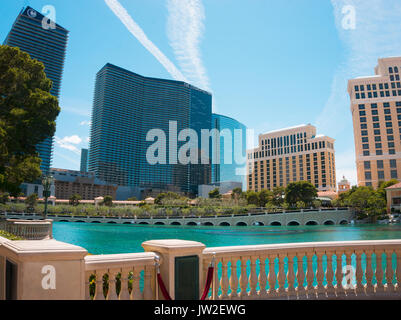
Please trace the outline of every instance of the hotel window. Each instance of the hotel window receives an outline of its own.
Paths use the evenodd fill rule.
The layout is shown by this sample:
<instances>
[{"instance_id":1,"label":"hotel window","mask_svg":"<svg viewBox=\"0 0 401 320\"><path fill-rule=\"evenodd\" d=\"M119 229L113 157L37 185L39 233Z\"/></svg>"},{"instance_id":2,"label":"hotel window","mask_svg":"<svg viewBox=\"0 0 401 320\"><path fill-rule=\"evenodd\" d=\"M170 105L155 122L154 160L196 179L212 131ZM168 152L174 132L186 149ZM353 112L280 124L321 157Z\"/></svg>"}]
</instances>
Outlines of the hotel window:
<instances>
[{"instance_id":1,"label":"hotel window","mask_svg":"<svg viewBox=\"0 0 401 320\"><path fill-rule=\"evenodd\" d=\"M373 122L378 122L379 121L379 117L377 116L373 116L372 119Z\"/></svg>"},{"instance_id":2,"label":"hotel window","mask_svg":"<svg viewBox=\"0 0 401 320\"><path fill-rule=\"evenodd\" d=\"M364 85L360 85L360 90L363 91L364 91Z\"/></svg>"},{"instance_id":3,"label":"hotel window","mask_svg":"<svg viewBox=\"0 0 401 320\"><path fill-rule=\"evenodd\" d=\"M363 137L362 139L362 143L368 143L369 141L368 137Z\"/></svg>"},{"instance_id":4,"label":"hotel window","mask_svg":"<svg viewBox=\"0 0 401 320\"><path fill-rule=\"evenodd\" d=\"M380 91L380 97L384 97L385 96L384 91Z\"/></svg>"},{"instance_id":5,"label":"hotel window","mask_svg":"<svg viewBox=\"0 0 401 320\"><path fill-rule=\"evenodd\" d=\"M355 91L359 91L359 86L357 85L355 85L354 89L355 87Z\"/></svg>"},{"instance_id":6,"label":"hotel window","mask_svg":"<svg viewBox=\"0 0 401 320\"><path fill-rule=\"evenodd\" d=\"M375 145L376 149L381 149L382 148L382 144L380 143L376 143Z\"/></svg>"},{"instance_id":7,"label":"hotel window","mask_svg":"<svg viewBox=\"0 0 401 320\"><path fill-rule=\"evenodd\" d=\"M391 121L392 120L391 115L387 115L386 117L385 115L385 121Z\"/></svg>"},{"instance_id":8,"label":"hotel window","mask_svg":"<svg viewBox=\"0 0 401 320\"><path fill-rule=\"evenodd\" d=\"M386 102L387 103L383 103L383 107L385 108L389 108L390 107L390 103Z\"/></svg>"},{"instance_id":9,"label":"hotel window","mask_svg":"<svg viewBox=\"0 0 401 320\"><path fill-rule=\"evenodd\" d=\"M358 93L356 93L356 99L360 99L360 94Z\"/></svg>"},{"instance_id":10,"label":"hotel window","mask_svg":"<svg viewBox=\"0 0 401 320\"><path fill-rule=\"evenodd\" d=\"M364 136L368 136L368 131L366 130L362 130L361 135Z\"/></svg>"},{"instance_id":11,"label":"hotel window","mask_svg":"<svg viewBox=\"0 0 401 320\"><path fill-rule=\"evenodd\" d=\"M383 160L377 160L377 168L379 169L383 169L384 167L384 165Z\"/></svg>"},{"instance_id":12,"label":"hotel window","mask_svg":"<svg viewBox=\"0 0 401 320\"><path fill-rule=\"evenodd\" d=\"M395 149L390 149L389 152L390 155L395 155Z\"/></svg>"},{"instance_id":13,"label":"hotel window","mask_svg":"<svg viewBox=\"0 0 401 320\"><path fill-rule=\"evenodd\" d=\"M394 148L395 146L394 142L389 142L388 144L388 148Z\"/></svg>"},{"instance_id":14,"label":"hotel window","mask_svg":"<svg viewBox=\"0 0 401 320\"><path fill-rule=\"evenodd\" d=\"M371 169L370 161L364 161L364 169L367 170Z\"/></svg>"},{"instance_id":15,"label":"hotel window","mask_svg":"<svg viewBox=\"0 0 401 320\"><path fill-rule=\"evenodd\" d=\"M397 168L397 164L395 159L391 159L393 160L390 160L390 168Z\"/></svg>"},{"instance_id":16,"label":"hotel window","mask_svg":"<svg viewBox=\"0 0 401 320\"><path fill-rule=\"evenodd\" d=\"M367 90L371 90L371 85L369 83L367 86Z\"/></svg>"},{"instance_id":17,"label":"hotel window","mask_svg":"<svg viewBox=\"0 0 401 320\"><path fill-rule=\"evenodd\" d=\"M383 155L383 154L382 150L376 150L376 155Z\"/></svg>"},{"instance_id":18,"label":"hotel window","mask_svg":"<svg viewBox=\"0 0 401 320\"><path fill-rule=\"evenodd\" d=\"M378 171L378 179L383 180L385 179L384 175L384 171Z\"/></svg>"},{"instance_id":19,"label":"hotel window","mask_svg":"<svg viewBox=\"0 0 401 320\"><path fill-rule=\"evenodd\" d=\"M361 117L360 120L361 124L362 123L368 122L367 121L366 117Z\"/></svg>"},{"instance_id":20,"label":"hotel window","mask_svg":"<svg viewBox=\"0 0 401 320\"><path fill-rule=\"evenodd\" d=\"M389 135L387 139L389 141L394 141L394 136L390 135Z\"/></svg>"},{"instance_id":21,"label":"hotel window","mask_svg":"<svg viewBox=\"0 0 401 320\"><path fill-rule=\"evenodd\" d=\"M380 123L373 123L373 128L380 128Z\"/></svg>"},{"instance_id":22,"label":"hotel window","mask_svg":"<svg viewBox=\"0 0 401 320\"><path fill-rule=\"evenodd\" d=\"M371 172L365 172L365 180L371 180Z\"/></svg>"},{"instance_id":23,"label":"hotel window","mask_svg":"<svg viewBox=\"0 0 401 320\"><path fill-rule=\"evenodd\" d=\"M381 136L376 136L375 139L376 142L380 142L381 140Z\"/></svg>"},{"instance_id":24,"label":"hotel window","mask_svg":"<svg viewBox=\"0 0 401 320\"><path fill-rule=\"evenodd\" d=\"M366 98L366 96L364 92L361 93L361 98L364 99Z\"/></svg>"},{"instance_id":25,"label":"hotel window","mask_svg":"<svg viewBox=\"0 0 401 320\"><path fill-rule=\"evenodd\" d=\"M380 135L380 129L376 129L375 131L374 129L374 134L376 135Z\"/></svg>"},{"instance_id":26,"label":"hotel window","mask_svg":"<svg viewBox=\"0 0 401 320\"><path fill-rule=\"evenodd\" d=\"M377 98L378 96L377 92L376 91L374 92L373 93L374 98Z\"/></svg>"},{"instance_id":27,"label":"hotel window","mask_svg":"<svg viewBox=\"0 0 401 320\"><path fill-rule=\"evenodd\" d=\"M392 126L392 122L386 122L386 126L387 128L391 128Z\"/></svg>"},{"instance_id":28,"label":"hotel window","mask_svg":"<svg viewBox=\"0 0 401 320\"><path fill-rule=\"evenodd\" d=\"M371 111L372 115L378 115L378 110L373 110Z\"/></svg>"},{"instance_id":29,"label":"hotel window","mask_svg":"<svg viewBox=\"0 0 401 320\"><path fill-rule=\"evenodd\" d=\"M397 170L391 170L391 179L398 179L398 177Z\"/></svg>"},{"instance_id":30,"label":"hotel window","mask_svg":"<svg viewBox=\"0 0 401 320\"><path fill-rule=\"evenodd\" d=\"M363 149L365 150L369 150L369 144L363 144Z\"/></svg>"},{"instance_id":31,"label":"hotel window","mask_svg":"<svg viewBox=\"0 0 401 320\"><path fill-rule=\"evenodd\" d=\"M373 84L372 87L373 90L377 90L377 88L376 84Z\"/></svg>"},{"instance_id":32,"label":"hotel window","mask_svg":"<svg viewBox=\"0 0 401 320\"><path fill-rule=\"evenodd\" d=\"M387 134L393 134L393 129L387 129Z\"/></svg>"},{"instance_id":33,"label":"hotel window","mask_svg":"<svg viewBox=\"0 0 401 320\"><path fill-rule=\"evenodd\" d=\"M393 68L391 67L389 67L389 73L393 73Z\"/></svg>"},{"instance_id":34,"label":"hotel window","mask_svg":"<svg viewBox=\"0 0 401 320\"><path fill-rule=\"evenodd\" d=\"M366 116L366 111L360 111L359 114L361 116Z\"/></svg>"},{"instance_id":35,"label":"hotel window","mask_svg":"<svg viewBox=\"0 0 401 320\"><path fill-rule=\"evenodd\" d=\"M358 105L359 109L360 110L365 110L365 104L360 104Z\"/></svg>"}]
</instances>

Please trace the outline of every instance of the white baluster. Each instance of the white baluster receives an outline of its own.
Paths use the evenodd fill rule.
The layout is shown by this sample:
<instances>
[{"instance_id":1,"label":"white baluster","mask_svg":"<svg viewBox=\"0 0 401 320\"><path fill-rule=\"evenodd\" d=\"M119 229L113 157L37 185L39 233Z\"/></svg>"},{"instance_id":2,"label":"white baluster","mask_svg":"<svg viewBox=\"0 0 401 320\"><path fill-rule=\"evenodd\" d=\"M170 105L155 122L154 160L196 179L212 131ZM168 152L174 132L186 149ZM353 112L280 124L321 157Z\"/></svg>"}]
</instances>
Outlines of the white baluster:
<instances>
[{"instance_id":1,"label":"white baluster","mask_svg":"<svg viewBox=\"0 0 401 320\"><path fill-rule=\"evenodd\" d=\"M314 252L310 251L306 253L307 261L307 272L306 270L307 285L306 289L307 291L307 295L308 299L315 298L314 289L313 283L314 279L313 260Z\"/></svg>"},{"instance_id":2,"label":"white baluster","mask_svg":"<svg viewBox=\"0 0 401 320\"><path fill-rule=\"evenodd\" d=\"M298 261L297 262L298 266L297 273L297 280L298 284L296 292L297 294L297 298L299 299L305 295L306 293L306 291L304 286L305 274L303 264L303 260L304 254L302 253L297 253L297 255L296 256Z\"/></svg>"},{"instance_id":3,"label":"white baluster","mask_svg":"<svg viewBox=\"0 0 401 320\"><path fill-rule=\"evenodd\" d=\"M92 274L92 272L90 271L86 271L85 274L85 298L86 300L90 300L92 299L90 295L90 278Z\"/></svg>"},{"instance_id":4,"label":"white baluster","mask_svg":"<svg viewBox=\"0 0 401 320\"><path fill-rule=\"evenodd\" d=\"M343 278L342 267L342 258L343 252L341 251L337 251L335 252L336 256L336 268L335 275L336 279L335 294L337 297L341 295L344 291L343 292L342 282Z\"/></svg>"},{"instance_id":5,"label":"white baluster","mask_svg":"<svg viewBox=\"0 0 401 320\"><path fill-rule=\"evenodd\" d=\"M394 291L395 289L395 287L393 283L394 276L394 272L392 264L393 258L392 260L393 254L393 249L386 249L385 254L386 252L386 284L385 289L387 292Z\"/></svg>"},{"instance_id":6,"label":"white baluster","mask_svg":"<svg viewBox=\"0 0 401 320\"><path fill-rule=\"evenodd\" d=\"M103 288L103 284L104 282L103 277L105 273L106 275L106 270L96 270L95 274L96 278L96 288L95 293L94 300L105 300L105 299Z\"/></svg>"},{"instance_id":7,"label":"white baluster","mask_svg":"<svg viewBox=\"0 0 401 320\"><path fill-rule=\"evenodd\" d=\"M375 289L373 283L374 275L374 271L372 265L372 257L373 251L371 250L367 250L365 251L366 257L366 268L365 275L367 283L366 286L366 294L369 295L373 295Z\"/></svg>"},{"instance_id":8,"label":"white baluster","mask_svg":"<svg viewBox=\"0 0 401 320\"><path fill-rule=\"evenodd\" d=\"M219 281L220 283L218 276L218 266L220 262L220 260L216 258L215 263L215 264L213 279L212 296L212 300L219 300Z\"/></svg>"},{"instance_id":9,"label":"white baluster","mask_svg":"<svg viewBox=\"0 0 401 320\"><path fill-rule=\"evenodd\" d=\"M248 295L247 293L248 279L246 270L246 266L248 258L246 257L241 257L241 273L239 281L241 290L240 295L241 299L246 299Z\"/></svg>"},{"instance_id":10,"label":"white baluster","mask_svg":"<svg viewBox=\"0 0 401 320\"><path fill-rule=\"evenodd\" d=\"M285 260L286 254L284 253L277 255L278 263L279 265L277 278L278 286L277 292L279 296L286 295L287 295L285 288L286 272L285 274L284 267L285 263L284 258Z\"/></svg>"},{"instance_id":11,"label":"white baluster","mask_svg":"<svg viewBox=\"0 0 401 320\"><path fill-rule=\"evenodd\" d=\"M108 289L107 300L118 300L117 290L116 285L116 277L119 271L118 269L112 269L108 271L109 280L108 283L109 284Z\"/></svg>"},{"instance_id":12,"label":"white baluster","mask_svg":"<svg viewBox=\"0 0 401 320\"><path fill-rule=\"evenodd\" d=\"M249 280L250 288L249 297L253 298L256 297L257 293L256 288L257 290L257 285L258 279L256 271L256 263L257 257L255 256L251 256L250 261L251 262L250 265L251 269L250 270Z\"/></svg>"},{"instance_id":13,"label":"white baluster","mask_svg":"<svg viewBox=\"0 0 401 320\"><path fill-rule=\"evenodd\" d=\"M231 261L231 268L230 285L231 291L230 298L233 299L237 299L238 297L238 286L239 280L238 282L237 267L237 258L232 258Z\"/></svg>"},{"instance_id":14,"label":"white baluster","mask_svg":"<svg viewBox=\"0 0 401 320\"><path fill-rule=\"evenodd\" d=\"M227 270L228 266L227 265L227 260L223 259L222 260L222 274L220 282L222 293L220 297L221 300L226 300L228 297L229 282Z\"/></svg>"},{"instance_id":15,"label":"white baluster","mask_svg":"<svg viewBox=\"0 0 401 320\"><path fill-rule=\"evenodd\" d=\"M363 272L362 263L362 257L363 251L359 250L354 251L356 258L356 276L355 274L356 282L356 287L354 291L355 295L359 297L365 294L365 287L362 282L363 282L364 270Z\"/></svg>"},{"instance_id":16,"label":"white baluster","mask_svg":"<svg viewBox=\"0 0 401 320\"><path fill-rule=\"evenodd\" d=\"M269 287L269 293L268 291L269 297L275 297L277 296L276 287L275 289L276 283L275 263L275 258L277 257L273 255L269 255L268 257L269 263L269 273L268 277Z\"/></svg>"},{"instance_id":17,"label":"white baluster","mask_svg":"<svg viewBox=\"0 0 401 320\"><path fill-rule=\"evenodd\" d=\"M327 282L326 291L326 295L328 298L332 297L335 293L335 287L333 283L334 281L333 261L334 251L328 251L327 253L326 251L327 261L327 267L326 276Z\"/></svg>"},{"instance_id":18,"label":"white baluster","mask_svg":"<svg viewBox=\"0 0 401 320\"><path fill-rule=\"evenodd\" d=\"M267 285L266 265L265 263L266 257L264 256L259 256L260 266L260 271L258 279L260 287L259 296L260 299L266 299L267 295L266 285Z\"/></svg>"},{"instance_id":19,"label":"white baluster","mask_svg":"<svg viewBox=\"0 0 401 320\"><path fill-rule=\"evenodd\" d=\"M143 300L143 295L140 289L140 273L142 269L142 267L141 267L137 266L139 267L134 267L133 274L133 279L132 290L131 294L132 300Z\"/></svg>"},{"instance_id":20,"label":"white baluster","mask_svg":"<svg viewBox=\"0 0 401 320\"><path fill-rule=\"evenodd\" d=\"M121 271L121 289L119 297L120 300L130 300L129 287L128 288L129 274L131 270L132 269L126 268L122 268Z\"/></svg>"},{"instance_id":21,"label":"white baluster","mask_svg":"<svg viewBox=\"0 0 401 320\"><path fill-rule=\"evenodd\" d=\"M155 282L151 280L154 280L155 269L153 265L146 265L144 269L144 285L143 296L144 300L153 300L154 298L154 286L152 289L152 283L154 283Z\"/></svg>"},{"instance_id":22,"label":"white baluster","mask_svg":"<svg viewBox=\"0 0 401 320\"><path fill-rule=\"evenodd\" d=\"M383 280L384 272L382 264L383 255L382 257L383 252L382 249L378 249L380 250L375 251L376 255L376 276L377 282L375 290L375 293L382 293L384 290Z\"/></svg>"},{"instance_id":23,"label":"white baluster","mask_svg":"<svg viewBox=\"0 0 401 320\"><path fill-rule=\"evenodd\" d=\"M288 299L292 299L296 296L295 279L296 276L294 270L294 256L291 254L289 254L288 257L288 271L287 278L288 286L287 291Z\"/></svg>"},{"instance_id":24,"label":"white baluster","mask_svg":"<svg viewBox=\"0 0 401 320\"><path fill-rule=\"evenodd\" d=\"M317 285L315 288L315 293L317 298L321 298L325 296L325 288L323 284L325 273L325 271L323 267L323 258L324 252L316 252L317 260L317 264L316 275Z\"/></svg>"}]
</instances>

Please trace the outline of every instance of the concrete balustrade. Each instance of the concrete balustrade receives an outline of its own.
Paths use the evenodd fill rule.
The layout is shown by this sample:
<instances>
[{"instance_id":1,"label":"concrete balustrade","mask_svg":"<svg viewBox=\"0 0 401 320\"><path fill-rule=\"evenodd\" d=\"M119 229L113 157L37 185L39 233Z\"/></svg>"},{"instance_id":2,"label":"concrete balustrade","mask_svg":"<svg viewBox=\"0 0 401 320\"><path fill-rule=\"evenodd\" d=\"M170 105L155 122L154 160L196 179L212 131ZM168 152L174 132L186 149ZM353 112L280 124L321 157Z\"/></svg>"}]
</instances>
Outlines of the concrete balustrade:
<instances>
[{"instance_id":1,"label":"concrete balustrade","mask_svg":"<svg viewBox=\"0 0 401 320\"><path fill-rule=\"evenodd\" d=\"M152 252L148 253L119 254L107 255L90 255L85 257L85 298L96 300L154 300L156 296L155 293L155 262L156 254Z\"/></svg>"},{"instance_id":2,"label":"concrete balustrade","mask_svg":"<svg viewBox=\"0 0 401 320\"><path fill-rule=\"evenodd\" d=\"M98 255L89 255L85 249L55 240L23 241L11 241L0 237L0 299L18 299L137 300L164 300L157 286L156 257L160 263L160 273L170 295L173 299L191 292L200 297L204 287L208 268L215 258L214 278L207 298L211 300L278 299L401 299L401 240L300 243L205 248L204 244L192 241L174 240L160 240L143 242L143 248L148 252L124 254ZM189 291L185 286L192 287Z\"/></svg>"},{"instance_id":3,"label":"concrete balustrade","mask_svg":"<svg viewBox=\"0 0 401 320\"><path fill-rule=\"evenodd\" d=\"M318 243L301 243L230 247L208 248L203 251L205 265L215 256L220 269L215 271L215 278L214 285L211 290L210 299L222 300L233 299L334 299L401 298L400 278L401 274L401 240L377 241L326 242ZM349 287L344 287L346 279Z\"/></svg>"},{"instance_id":4,"label":"concrete balustrade","mask_svg":"<svg viewBox=\"0 0 401 320\"><path fill-rule=\"evenodd\" d=\"M53 220L26 220L8 219L1 222L0 229L4 230L12 234L27 240L37 240L52 239L52 228Z\"/></svg>"}]
</instances>

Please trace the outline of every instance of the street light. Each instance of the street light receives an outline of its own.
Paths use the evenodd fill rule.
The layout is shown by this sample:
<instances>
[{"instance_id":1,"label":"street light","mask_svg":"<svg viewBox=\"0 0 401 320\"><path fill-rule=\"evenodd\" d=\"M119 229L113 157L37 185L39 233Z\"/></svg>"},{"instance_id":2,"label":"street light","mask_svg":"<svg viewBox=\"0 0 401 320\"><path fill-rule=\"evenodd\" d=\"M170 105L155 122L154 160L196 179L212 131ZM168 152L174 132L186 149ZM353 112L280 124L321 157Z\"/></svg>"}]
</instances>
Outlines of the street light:
<instances>
[{"instance_id":1,"label":"street light","mask_svg":"<svg viewBox=\"0 0 401 320\"><path fill-rule=\"evenodd\" d=\"M47 216L47 209L48 199L51 195L51 187L54 182L54 180L53 176L49 175L47 175L42 178L42 184L44 189L43 192L43 196L45 199L45 203L44 214L43 216L45 220Z\"/></svg>"}]
</instances>

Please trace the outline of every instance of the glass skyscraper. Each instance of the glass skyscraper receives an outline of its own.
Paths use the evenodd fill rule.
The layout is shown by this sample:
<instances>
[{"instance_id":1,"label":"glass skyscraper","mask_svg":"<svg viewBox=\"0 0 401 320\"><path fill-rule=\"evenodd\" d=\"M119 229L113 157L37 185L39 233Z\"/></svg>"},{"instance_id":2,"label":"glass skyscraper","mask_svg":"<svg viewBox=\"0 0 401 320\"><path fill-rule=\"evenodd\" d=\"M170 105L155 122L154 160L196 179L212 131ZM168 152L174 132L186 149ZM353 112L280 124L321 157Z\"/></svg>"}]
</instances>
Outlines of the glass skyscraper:
<instances>
[{"instance_id":1,"label":"glass skyscraper","mask_svg":"<svg viewBox=\"0 0 401 320\"><path fill-rule=\"evenodd\" d=\"M88 149L81 149L81 157L80 168L80 172L88 172L87 168L88 166Z\"/></svg>"},{"instance_id":2,"label":"glass skyscraper","mask_svg":"<svg viewBox=\"0 0 401 320\"><path fill-rule=\"evenodd\" d=\"M62 76L69 32L58 24L54 24L55 29L47 28L43 27L42 21L46 21L48 27L48 19L39 12L28 6L21 11L13 25L11 30L5 40L4 44L9 46L18 47L23 51L29 54L33 58L43 63L45 67L45 72L47 76L52 82L51 94L59 98L61 85ZM36 146L42 161L41 166L42 173L48 173L51 165L53 146L53 137L49 137L44 141Z\"/></svg>"},{"instance_id":3,"label":"glass skyscraper","mask_svg":"<svg viewBox=\"0 0 401 320\"><path fill-rule=\"evenodd\" d=\"M201 129L211 129L211 120L212 98L211 94L183 82L145 77L108 63L97 73L92 119L91 135L89 155L89 171L94 172L98 178L113 184L147 189L168 190L178 192L195 194L199 185L211 182L211 164L180 164L179 160L175 163L171 159L186 142L177 142L177 152L170 153L170 144L175 145L169 134L170 122L177 122L177 133L184 129L190 128L196 131L199 137L198 146L200 150L201 137ZM146 158L147 149L156 141L146 141L147 133L153 129L159 129L164 132L167 140L166 145L166 164L150 164Z\"/></svg>"},{"instance_id":4,"label":"glass skyscraper","mask_svg":"<svg viewBox=\"0 0 401 320\"><path fill-rule=\"evenodd\" d=\"M245 185L246 154L246 133L247 127L241 123L234 119L223 115L216 114L212 114L212 128L220 131L220 143L214 143L213 158L214 160L219 153L219 164L212 164L212 181L213 183L230 181L241 182Z\"/></svg>"}]
</instances>

